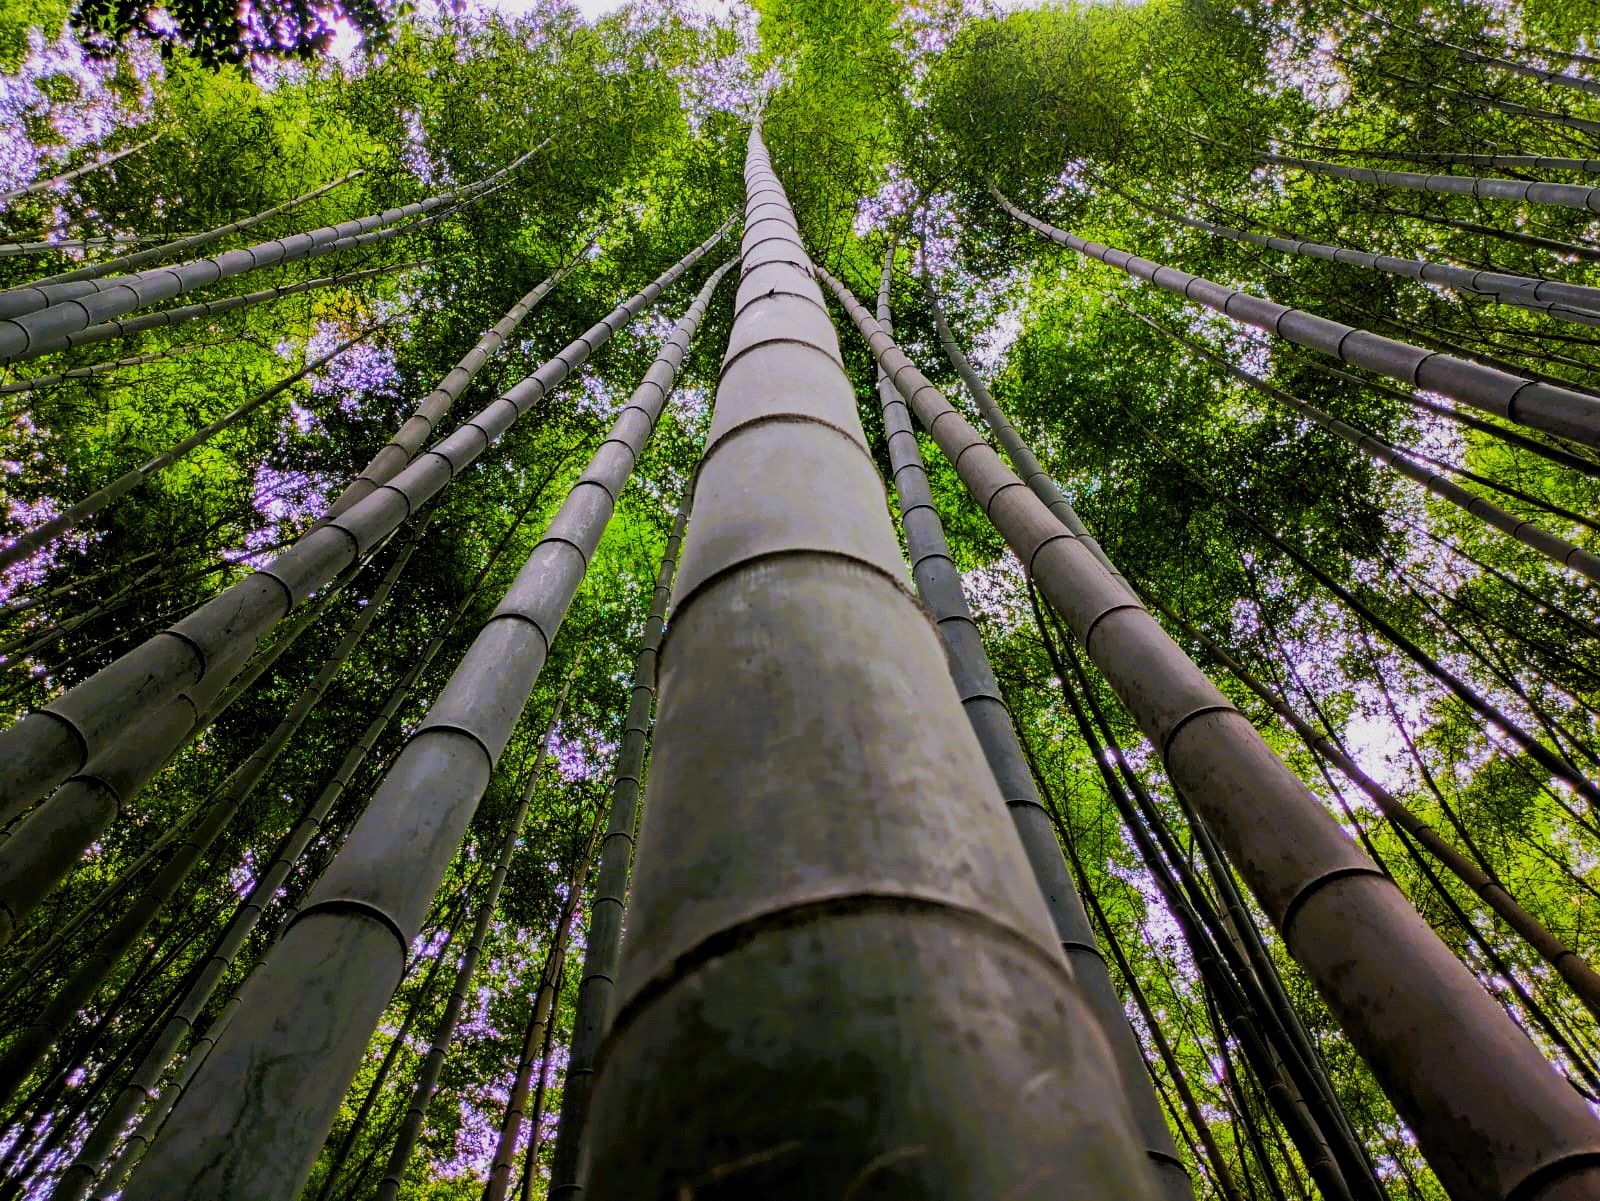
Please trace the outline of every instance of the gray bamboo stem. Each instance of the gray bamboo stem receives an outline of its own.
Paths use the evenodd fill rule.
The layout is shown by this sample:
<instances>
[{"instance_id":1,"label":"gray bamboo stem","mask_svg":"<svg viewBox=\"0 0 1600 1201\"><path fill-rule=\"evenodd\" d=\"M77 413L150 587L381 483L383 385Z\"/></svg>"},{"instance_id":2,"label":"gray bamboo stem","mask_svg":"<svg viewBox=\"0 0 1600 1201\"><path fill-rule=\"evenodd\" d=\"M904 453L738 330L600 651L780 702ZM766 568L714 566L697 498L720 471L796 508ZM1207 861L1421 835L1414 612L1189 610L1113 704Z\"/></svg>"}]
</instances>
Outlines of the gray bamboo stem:
<instances>
[{"instance_id":1,"label":"gray bamboo stem","mask_svg":"<svg viewBox=\"0 0 1600 1201\"><path fill-rule=\"evenodd\" d=\"M430 1044L411 1089L411 1098L376 1192L380 1201L393 1201L398 1197L404 1174L422 1130L429 1103L436 1088L492 922L497 912L498 899L534 798L538 795L541 770L546 759L576 673L576 662L557 695L544 735L540 741L518 801L501 842L486 893L482 895L470 940L457 970L447 1004L431 1036Z\"/></svg>"},{"instance_id":2,"label":"gray bamboo stem","mask_svg":"<svg viewBox=\"0 0 1600 1201\"><path fill-rule=\"evenodd\" d=\"M1212 684L1151 616L1125 582L1109 574L907 358L844 286L823 273L893 383L1099 669L1159 753L1170 779L1221 841L1284 939L1417 1137L1446 1190L1469 1201L1498 1201L1522 1188L1529 1199L1576 1198L1600 1185L1600 1122L1403 897L1263 741L1251 722Z\"/></svg>"},{"instance_id":3,"label":"gray bamboo stem","mask_svg":"<svg viewBox=\"0 0 1600 1201\"><path fill-rule=\"evenodd\" d=\"M949 549L906 402L880 370L877 381L892 475L916 589L937 623L963 709L977 737L1046 902L1059 942L1117 1060L1124 1094L1164 1197L1172 1201L1193 1201L1194 1190L1149 1079L1143 1055L1114 986L1082 902L1074 886L1050 816L1042 802L963 591L961 577ZM890 296L895 248L892 243L884 259L877 302L877 320L886 332L891 331ZM953 367L975 376L952 340L947 346Z\"/></svg>"},{"instance_id":4,"label":"gray bamboo stem","mask_svg":"<svg viewBox=\"0 0 1600 1201\"><path fill-rule=\"evenodd\" d=\"M582 1195L587 1174L585 1133L592 1096L597 1054L608 1019L620 955L628 883L636 837L640 794L656 687L656 664L680 546L692 504L693 486L686 487L657 572L652 599L635 662L632 690L612 783L609 822L601 847L560 1111L548 1193L549 1201L570 1201Z\"/></svg>"},{"instance_id":5,"label":"gray bamboo stem","mask_svg":"<svg viewBox=\"0 0 1600 1201\"><path fill-rule=\"evenodd\" d=\"M1463 403L1528 426L1594 445L1600 445L1600 399L1553 384L1526 379L1502 370L1405 343L1295 309L1058 229L1017 208L990 184L994 198L1015 220L1051 241L1220 312L1234 320L1373 372L1441 393Z\"/></svg>"},{"instance_id":6,"label":"gray bamboo stem","mask_svg":"<svg viewBox=\"0 0 1600 1201\"><path fill-rule=\"evenodd\" d=\"M376 543L406 521L494 443L520 418L722 239L726 226L539 368L425 452L380 489L336 518L310 531L254 575L240 581L175 624L0 733L0 754L10 769L0 777L0 812L28 805L75 772L126 729L130 714L152 711L190 685L210 677L221 664L243 659L268 630L344 567L369 553Z\"/></svg>"},{"instance_id":7,"label":"gray bamboo stem","mask_svg":"<svg viewBox=\"0 0 1600 1201\"><path fill-rule=\"evenodd\" d=\"M1064 1188L1088 1199L1150 1200L1156 1190L1103 1036L1068 969L1037 886L954 686L935 625L913 597L841 354L792 213L756 127L748 141L742 275L661 658L660 701L624 949L591 1108L589 1196L601 1201L719 1192L784 1201L880 1192L995 1197ZM983 1105L972 1105L972 1081L985 1081Z\"/></svg>"},{"instance_id":8,"label":"gray bamboo stem","mask_svg":"<svg viewBox=\"0 0 1600 1201\"><path fill-rule=\"evenodd\" d=\"M240 1013L212 1052L128 1185L127 1201L224 1191L239 1199L282 1196L300 1189L368 1041L400 978L408 947L492 773L639 454L659 417L695 329L730 262L715 272L667 339L657 359L495 611L464 655L450 681L379 784L372 803L299 913L242 993ZM346 520L383 501L416 468L438 475L426 456L344 516ZM600 342L633 314L621 309L592 332ZM672 270L672 277L721 239L721 230ZM476 451L492 439L476 424L463 427Z\"/></svg>"}]
</instances>

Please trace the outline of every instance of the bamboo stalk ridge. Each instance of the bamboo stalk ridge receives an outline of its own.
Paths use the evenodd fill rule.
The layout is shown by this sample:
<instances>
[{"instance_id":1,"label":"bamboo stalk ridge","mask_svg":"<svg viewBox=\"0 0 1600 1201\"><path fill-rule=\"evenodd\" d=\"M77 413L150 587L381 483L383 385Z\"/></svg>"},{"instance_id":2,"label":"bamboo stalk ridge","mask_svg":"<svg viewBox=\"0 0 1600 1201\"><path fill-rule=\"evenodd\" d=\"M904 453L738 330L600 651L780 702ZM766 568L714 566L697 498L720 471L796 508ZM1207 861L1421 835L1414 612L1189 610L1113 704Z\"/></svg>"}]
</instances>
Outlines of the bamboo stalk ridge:
<instances>
[{"instance_id":1,"label":"bamboo stalk ridge","mask_svg":"<svg viewBox=\"0 0 1600 1201\"><path fill-rule=\"evenodd\" d=\"M1536 381L1440 352L1431 351L1292 308L1061 230L1017 208L991 184L991 193L1006 212L1040 236L1229 316L1302 346L1419 387L1439 392L1463 403L1528 426L1592 445L1600 445L1600 399L1557 385Z\"/></svg>"},{"instance_id":2,"label":"bamboo stalk ridge","mask_svg":"<svg viewBox=\"0 0 1600 1201\"><path fill-rule=\"evenodd\" d=\"M587 1177L585 1134L591 1105L597 1053L608 1021L620 955L628 882L636 841L641 786L656 688L656 664L681 542L691 510L693 485L685 489L656 575L651 604L635 660L632 688L612 783L608 824L600 846L594 897L585 936L585 948L549 1184L549 1201L569 1201L582 1195Z\"/></svg>"},{"instance_id":3,"label":"bamboo stalk ridge","mask_svg":"<svg viewBox=\"0 0 1600 1201\"><path fill-rule=\"evenodd\" d=\"M1085 1198L1151 1201L1157 1190L1124 1100L1112 1054L1068 969L1037 886L954 686L936 628L906 588L905 568L828 314L757 124L748 140L742 274L660 661L660 700L624 949L593 1093L587 1195L599 1201L666 1196L738 1168L719 1188L785 1201L877 1188L880 1166L906 1195L997 1196L1060 1187ZM982 1079L985 1103L971 1105L970 1081Z\"/></svg>"},{"instance_id":4,"label":"bamboo stalk ridge","mask_svg":"<svg viewBox=\"0 0 1600 1201\"><path fill-rule=\"evenodd\" d=\"M1106 678L1159 753L1172 782L1216 834L1261 904L1411 1128L1447 1191L1469 1201L1574 1199L1600 1186L1600 1123L1416 912L1264 743L1257 731L1166 634L1125 583L1110 575L919 372L845 286L819 270L906 401ZM1372 930L1370 940L1349 939L1351 929Z\"/></svg>"},{"instance_id":5,"label":"bamboo stalk ridge","mask_svg":"<svg viewBox=\"0 0 1600 1201\"><path fill-rule=\"evenodd\" d=\"M242 995L240 1009L128 1183L127 1201L224 1192L238 1199L292 1195L302 1187L371 1035L403 973L407 950L485 789L636 460L657 422L712 292L735 263L731 260L712 275L666 340L656 360L494 612L463 656L449 682L378 785L372 803Z\"/></svg>"},{"instance_id":6,"label":"bamboo stalk ridge","mask_svg":"<svg viewBox=\"0 0 1600 1201\"><path fill-rule=\"evenodd\" d=\"M269 564L0 734L0 753L10 769L0 780L0 810L18 811L77 770L126 728L129 714L153 710L186 687L212 675L231 647L242 645L241 659L290 610L406 521L499 438L515 422L716 245L726 233L726 225L645 288L627 300L528 377L499 396L474 417L443 438L373 494L334 519L310 531Z\"/></svg>"}]
</instances>

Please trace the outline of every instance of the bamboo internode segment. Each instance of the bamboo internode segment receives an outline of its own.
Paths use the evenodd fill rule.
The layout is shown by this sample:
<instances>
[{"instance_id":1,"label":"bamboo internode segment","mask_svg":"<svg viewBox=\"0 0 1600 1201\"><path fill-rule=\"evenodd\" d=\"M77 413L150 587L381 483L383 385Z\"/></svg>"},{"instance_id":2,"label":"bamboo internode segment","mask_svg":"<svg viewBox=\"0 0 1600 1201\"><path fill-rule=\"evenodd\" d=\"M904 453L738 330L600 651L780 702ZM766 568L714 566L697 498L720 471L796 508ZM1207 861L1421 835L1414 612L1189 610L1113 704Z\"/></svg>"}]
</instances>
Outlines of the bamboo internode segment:
<instances>
[{"instance_id":1,"label":"bamboo internode segment","mask_svg":"<svg viewBox=\"0 0 1600 1201\"><path fill-rule=\"evenodd\" d=\"M356 169L304 194L245 218L208 230L188 235L108 260L36 280L19 288L0 291L0 312L9 315L5 298L13 292L103 277L175 256L193 248L248 229L319 198L363 174L362 169Z\"/></svg>"},{"instance_id":2,"label":"bamboo internode segment","mask_svg":"<svg viewBox=\"0 0 1600 1201\"><path fill-rule=\"evenodd\" d=\"M1194 1190L1152 1086L1141 1049L1107 969L1085 909L1070 876L1055 826L1044 806L963 591L962 583L937 511L908 405L881 370L877 382L893 481L916 589L937 623L961 702L991 769L1048 908L1061 946L1116 1058L1124 1094L1163 1194L1170 1201L1193 1201ZM889 303L895 247L891 244L881 273L876 318L886 331L891 329ZM976 377L953 340L945 345L954 366Z\"/></svg>"},{"instance_id":3,"label":"bamboo internode segment","mask_svg":"<svg viewBox=\"0 0 1600 1201\"><path fill-rule=\"evenodd\" d=\"M545 663L546 656L645 442L653 431L714 288L733 265L731 261L713 274L663 345L662 350L495 610L469 647L444 689L378 785L371 804L241 996L240 1007L128 1184L128 1201L222 1195L243 1199L291 1196L302 1187L379 1019L401 979L409 948ZM590 331L595 344L603 341L632 314L624 306ZM675 277L722 239L726 226L668 272ZM569 347L567 369L585 360L593 345L580 339L584 348ZM357 515L383 495L376 494L347 513Z\"/></svg>"},{"instance_id":4,"label":"bamboo internode segment","mask_svg":"<svg viewBox=\"0 0 1600 1201\"><path fill-rule=\"evenodd\" d=\"M436 429L466 388L525 318L572 269L575 260L565 264L524 296L497 322L422 401L389 443L384 446L334 501L326 516L336 517L386 483L406 465Z\"/></svg>"},{"instance_id":5,"label":"bamboo internode segment","mask_svg":"<svg viewBox=\"0 0 1600 1201\"><path fill-rule=\"evenodd\" d=\"M1170 779L1221 840L1246 881L1408 1124L1447 1191L1470 1201L1572 1197L1600 1186L1600 1123L1521 1031L1284 764L1270 750L1252 725L1169 637L1125 583L1110 575L908 359L844 285L819 270L855 322L880 364L1052 604L1057 608L1162 758Z\"/></svg>"},{"instance_id":6,"label":"bamboo internode segment","mask_svg":"<svg viewBox=\"0 0 1600 1201\"><path fill-rule=\"evenodd\" d=\"M17 813L71 775L125 731L130 714L149 713L187 687L216 674L236 646L242 659L278 620L410 518L539 401L721 240L726 226L526 378L508 390L363 501L306 534L268 565L0 734L0 754L9 769L0 779L0 812Z\"/></svg>"},{"instance_id":7,"label":"bamboo internode segment","mask_svg":"<svg viewBox=\"0 0 1600 1201\"><path fill-rule=\"evenodd\" d=\"M0 362L33 357L74 344L72 335L153 303L255 269L340 252L404 230L399 223L481 198L536 152L537 146L481 181L373 215L168 267L152 268L134 274L14 289L0 296Z\"/></svg>"},{"instance_id":8,"label":"bamboo internode segment","mask_svg":"<svg viewBox=\"0 0 1600 1201\"><path fill-rule=\"evenodd\" d=\"M1571 389L1519 377L1508 372L1446 354L1428 350L1292 308L1061 230L1017 208L991 184L992 195L1011 216L1044 238L1220 312L1233 319L1356 366L1446 395L1463 403L1528 426L1593 445L1600 445L1600 399Z\"/></svg>"},{"instance_id":9,"label":"bamboo internode segment","mask_svg":"<svg viewBox=\"0 0 1600 1201\"><path fill-rule=\"evenodd\" d=\"M656 577L651 604L636 657L631 695L612 785L608 825L601 846L566 1071L548 1193L550 1201L570 1201L582 1195L588 1175L586 1133L592 1099L596 1060L610 1013L620 955L628 882L636 840L640 792L656 687L656 666L677 558L692 503L692 484L682 498Z\"/></svg>"},{"instance_id":10,"label":"bamboo internode segment","mask_svg":"<svg viewBox=\"0 0 1600 1201\"><path fill-rule=\"evenodd\" d=\"M906 1194L999 1197L1061 1188L1086 1198L1150 1199L1157 1195L1107 1046L1063 959L1043 901L956 692L936 629L906 589L905 569L828 314L757 126L747 150L744 266L661 659L660 695L626 941L594 1093L588 1195L600 1201L669 1196L702 1180L773 1201L849 1196L880 1188L880 1169ZM985 1081L983 1104L972 1105L973 1080Z\"/></svg>"},{"instance_id":11,"label":"bamboo internode segment","mask_svg":"<svg viewBox=\"0 0 1600 1201\"><path fill-rule=\"evenodd\" d=\"M1336 178L1431 193L1464 195L1477 198L1552 205L1600 213L1600 187L1508 179L1380 170L1262 152L1255 156L1257 161Z\"/></svg>"},{"instance_id":12,"label":"bamboo internode segment","mask_svg":"<svg viewBox=\"0 0 1600 1201\"><path fill-rule=\"evenodd\" d=\"M1281 252L1372 269L1538 311L1557 318L1589 325L1600 325L1600 288L1501 272L1480 270L1363 251L1301 239L1264 235L1236 229L1170 211L1157 205L1144 205L1160 215L1203 232Z\"/></svg>"}]
</instances>

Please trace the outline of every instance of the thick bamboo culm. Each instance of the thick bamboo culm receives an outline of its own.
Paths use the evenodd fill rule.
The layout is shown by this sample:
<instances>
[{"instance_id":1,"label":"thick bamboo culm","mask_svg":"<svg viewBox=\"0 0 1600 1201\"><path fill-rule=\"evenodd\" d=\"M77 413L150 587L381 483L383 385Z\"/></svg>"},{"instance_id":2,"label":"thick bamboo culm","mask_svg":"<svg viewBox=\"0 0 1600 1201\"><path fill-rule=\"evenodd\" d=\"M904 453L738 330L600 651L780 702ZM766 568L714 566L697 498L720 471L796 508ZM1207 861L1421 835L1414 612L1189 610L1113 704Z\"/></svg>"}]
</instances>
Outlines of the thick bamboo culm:
<instances>
[{"instance_id":1,"label":"thick bamboo culm","mask_svg":"<svg viewBox=\"0 0 1600 1201\"><path fill-rule=\"evenodd\" d=\"M1447 1191L1470 1201L1502 1201L1507 1196L1567 1201L1600 1187L1600 1123L1389 881L1346 835L1305 786L1269 749L1253 726L1172 641L1124 582L1112 576L909 361L845 286L823 273L900 393L955 466L957 472L1156 748L1173 784L1209 825L1409 1126ZM1344 937L1353 928L1373 931L1363 942Z\"/></svg>"}]
</instances>

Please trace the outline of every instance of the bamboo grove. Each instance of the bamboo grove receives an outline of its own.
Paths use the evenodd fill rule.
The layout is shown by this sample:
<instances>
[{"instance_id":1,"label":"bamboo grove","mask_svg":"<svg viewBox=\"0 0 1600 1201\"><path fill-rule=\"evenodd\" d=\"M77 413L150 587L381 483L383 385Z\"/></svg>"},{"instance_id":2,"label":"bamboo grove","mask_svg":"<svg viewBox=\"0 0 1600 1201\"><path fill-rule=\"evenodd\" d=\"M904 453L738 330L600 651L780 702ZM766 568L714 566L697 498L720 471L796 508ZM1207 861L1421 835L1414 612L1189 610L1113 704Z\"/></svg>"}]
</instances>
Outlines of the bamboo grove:
<instances>
[{"instance_id":1,"label":"bamboo grove","mask_svg":"<svg viewBox=\"0 0 1600 1201\"><path fill-rule=\"evenodd\" d=\"M976 1197L1260 1201L1574 1201L1600 1193L1600 12L1588 4L1162 0L1033 8L962 1L578 7L363 12L342 40L281 46L233 12L121 20L118 42L47 2L0 16L1 106L17 134L0 167L0 1200Z\"/></svg>"}]
</instances>

